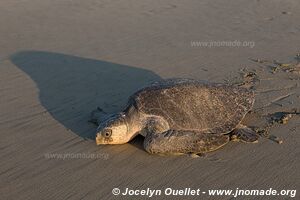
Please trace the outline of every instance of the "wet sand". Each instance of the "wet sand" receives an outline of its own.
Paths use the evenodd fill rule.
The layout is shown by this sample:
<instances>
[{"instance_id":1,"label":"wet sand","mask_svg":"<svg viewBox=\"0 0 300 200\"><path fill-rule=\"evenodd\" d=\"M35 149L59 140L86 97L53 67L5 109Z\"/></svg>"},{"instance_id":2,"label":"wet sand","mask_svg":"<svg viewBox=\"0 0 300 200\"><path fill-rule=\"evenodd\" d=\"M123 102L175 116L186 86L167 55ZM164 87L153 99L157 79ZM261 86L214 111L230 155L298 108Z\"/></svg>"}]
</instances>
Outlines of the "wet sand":
<instances>
[{"instance_id":1,"label":"wet sand","mask_svg":"<svg viewBox=\"0 0 300 200\"><path fill-rule=\"evenodd\" d=\"M277 63L297 65L296 55L300 52L300 4L297 0L279 1L211 1L144 1L48 0L1 0L0 5L0 154L0 199L25 199L142 199L146 196L129 196L115 197L111 192L113 188L120 188L122 192L127 188L134 189L161 189L170 188L179 189L190 188L205 191L209 189L299 189L299 161L300 119L299 115L292 117L287 124L277 124L270 128L270 133L284 140L282 145L262 137L257 144L230 143L220 150L209 154L205 157L196 159L185 156L177 157L162 157L147 154L142 147L142 137L138 137L128 144L112 146L96 146L94 139L95 126L88 122L90 112L98 106L109 112L119 112L126 103L128 96L141 87L160 79L179 77L220 82L240 83L246 69L257 74L257 80L252 85L256 92L256 100L253 113L246 120L249 125L258 126L266 121L269 114L300 109L300 75L285 70L286 66ZM253 46L226 46L222 41L238 41ZM191 46L194 41L203 42L216 42L211 46ZM265 197L240 197L240 199L274 199L266 195ZM184 197L192 199L209 199L208 195ZM163 195L155 198L164 199L176 199L176 197ZM232 196L210 197L216 199L232 199ZM50 157L60 155L65 157ZM288 198L279 196L278 199Z\"/></svg>"}]
</instances>

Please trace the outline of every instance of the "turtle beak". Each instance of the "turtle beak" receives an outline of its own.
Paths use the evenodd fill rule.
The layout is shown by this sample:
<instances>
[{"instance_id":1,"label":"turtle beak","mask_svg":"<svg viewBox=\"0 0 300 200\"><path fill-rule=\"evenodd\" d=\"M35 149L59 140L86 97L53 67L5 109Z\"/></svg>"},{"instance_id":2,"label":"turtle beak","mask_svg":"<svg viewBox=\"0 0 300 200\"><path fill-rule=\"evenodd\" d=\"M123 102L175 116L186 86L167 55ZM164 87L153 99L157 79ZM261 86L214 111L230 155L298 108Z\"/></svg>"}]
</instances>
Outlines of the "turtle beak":
<instances>
[{"instance_id":1,"label":"turtle beak","mask_svg":"<svg viewBox=\"0 0 300 200\"><path fill-rule=\"evenodd\" d=\"M102 144L106 144L104 141L104 139L101 134L102 133L97 133L96 138L96 144L98 145Z\"/></svg>"}]
</instances>

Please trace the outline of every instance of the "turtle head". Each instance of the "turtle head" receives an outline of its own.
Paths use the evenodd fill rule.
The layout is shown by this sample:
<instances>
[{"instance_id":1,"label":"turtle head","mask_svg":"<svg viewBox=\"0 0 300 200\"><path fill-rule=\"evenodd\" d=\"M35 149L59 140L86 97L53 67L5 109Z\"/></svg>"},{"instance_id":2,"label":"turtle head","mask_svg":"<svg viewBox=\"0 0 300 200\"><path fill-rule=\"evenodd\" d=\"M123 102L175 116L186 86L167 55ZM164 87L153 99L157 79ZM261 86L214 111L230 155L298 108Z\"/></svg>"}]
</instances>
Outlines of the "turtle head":
<instances>
[{"instance_id":1,"label":"turtle head","mask_svg":"<svg viewBox=\"0 0 300 200\"><path fill-rule=\"evenodd\" d=\"M123 113L118 113L120 114L113 115L101 123L97 129L96 139L96 143L97 145L104 144L122 144L127 143L130 139L132 137L129 137L128 132L128 125L126 117L127 116Z\"/></svg>"}]
</instances>

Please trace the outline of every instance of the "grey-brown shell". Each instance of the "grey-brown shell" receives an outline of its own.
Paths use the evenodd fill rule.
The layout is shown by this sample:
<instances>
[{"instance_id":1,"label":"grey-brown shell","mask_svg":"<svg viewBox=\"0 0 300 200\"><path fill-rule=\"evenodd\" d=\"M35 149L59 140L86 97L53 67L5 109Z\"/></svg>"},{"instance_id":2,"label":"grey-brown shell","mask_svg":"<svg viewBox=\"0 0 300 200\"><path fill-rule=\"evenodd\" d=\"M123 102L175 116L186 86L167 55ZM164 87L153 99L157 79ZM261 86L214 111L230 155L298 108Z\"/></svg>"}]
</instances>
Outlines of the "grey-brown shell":
<instances>
[{"instance_id":1,"label":"grey-brown shell","mask_svg":"<svg viewBox=\"0 0 300 200\"><path fill-rule=\"evenodd\" d=\"M246 89L222 84L214 84L198 81L186 79L178 79L176 80L168 80L155 83L148 87L142 89L130 97L129 104L134 105L135 109L141 114L160 116L164 118L169 124L170 129L179 130L198 130L209 133L227 133L231 131L239 124L246 114L252 107L254 102L254 93Z\"/></svg>"}]
</instances>

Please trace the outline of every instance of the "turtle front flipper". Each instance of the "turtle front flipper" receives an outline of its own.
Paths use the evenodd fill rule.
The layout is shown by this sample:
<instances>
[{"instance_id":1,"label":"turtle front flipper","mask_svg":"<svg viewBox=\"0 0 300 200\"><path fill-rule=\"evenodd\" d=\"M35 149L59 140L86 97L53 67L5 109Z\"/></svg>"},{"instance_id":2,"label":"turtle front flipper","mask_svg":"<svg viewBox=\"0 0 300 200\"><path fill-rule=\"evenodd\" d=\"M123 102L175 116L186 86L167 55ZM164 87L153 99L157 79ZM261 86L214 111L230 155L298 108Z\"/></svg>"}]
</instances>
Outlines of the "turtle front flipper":
<instances>
[{"instance_id":1,"label":"turtle front flipper","mask_svg":"<svg viewBox=\"0 0 300 200\"><path fill-rule=\"evenodd\" d=\"M196 154L208 152L216 150L224 145L229 142L229 135L221 135L190 130L169 130L162 133L147 133L144 143L144 147L147 152L154 154L176 154L174 155L195 153Z\"/></svg>"},{"instance_id":2,"label":"turtle front flipper","mask_svg":"<svg viewBox=\"0 0 300 200\"><path fill-rule=\"evenodd\" d=\"M109 114L104 111L99 107L96 108L98 109L96 109L91 112L89 122L93 123L97 125L98 125L102 122L106 120L110 115L111 117L111 114Z\"/></svg>"},{"instance_id":3,"label":"turtle front flipper","mask_svg":"<svg viewBox=\"0 0 300 200\"><path fill-rule=\"evenodd\" d=\"M230 137L231 141L241 141L247 143L257 143L258 141L259 136L258 135L255 131L248 127L240 124L230 133Z\"/></svg>"}]
</instances>

